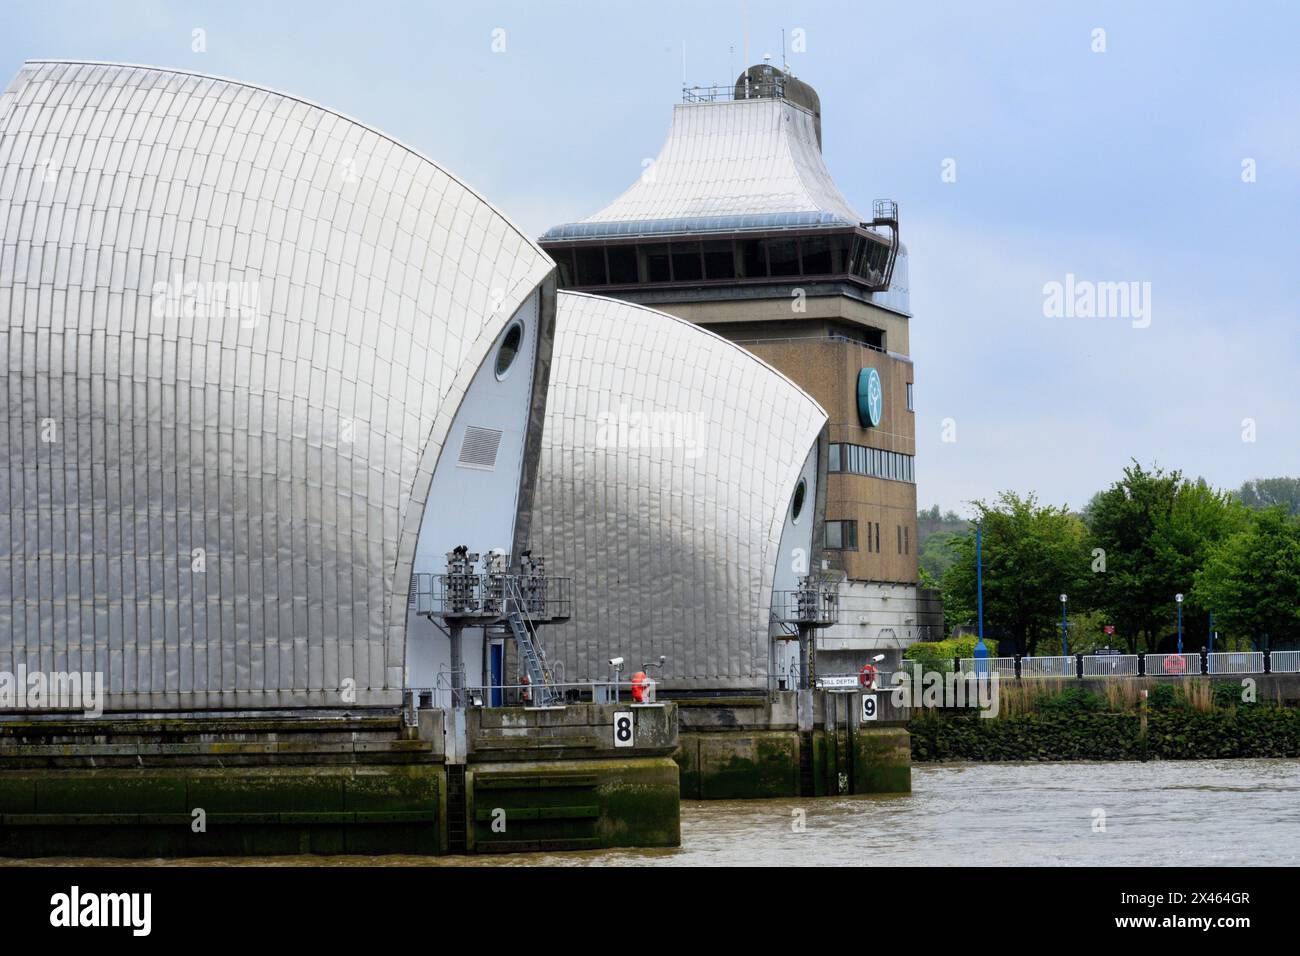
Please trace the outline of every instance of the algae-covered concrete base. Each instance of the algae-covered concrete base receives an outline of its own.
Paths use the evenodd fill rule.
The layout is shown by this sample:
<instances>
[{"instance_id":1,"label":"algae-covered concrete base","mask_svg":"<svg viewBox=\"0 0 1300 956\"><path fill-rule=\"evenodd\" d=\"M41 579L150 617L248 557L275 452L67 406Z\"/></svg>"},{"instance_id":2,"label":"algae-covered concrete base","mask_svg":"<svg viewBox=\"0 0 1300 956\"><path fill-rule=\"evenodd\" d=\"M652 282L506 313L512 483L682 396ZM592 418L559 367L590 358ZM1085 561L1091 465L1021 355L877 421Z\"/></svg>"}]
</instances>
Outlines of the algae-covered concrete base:
<instances>
[{"instance_id":1,"label":"algae-covered concrete base","mask_svg":"<svg viewBox=\"0 0 1300 956\"><path fill-rule=\"evenodd\" d=\"M894 727L867 728L858 727L853 734L853 765L851 793L911 793L911 768L910 735L904 728Z\"/></svg>"},{"instance_id":2,"label":"algae-covered concrete base","mask_svg":"<svg viewBox=\"0 0 1300 956\"><path fill-rule=\"evenodd\" d=\"M554 709L500 708L471 710L468 715L467 816L467 851L477 853L620 847L668 847L680 845L679 771L671 756L678 746L677 715L674 705L574 704Z\"/></svg>"},{"instance_id":3,"label":"algae-covered concrete base","mask_svg":"<svg viewBox=\"0 0 1300 956\"><path fill-rule=\"evenodd\" d=\"M364 853L438 853L441 847L444 768L431 740L422 740L396 717L316 717L280 718L95 719L7 721L0 724L0 856L181 856Z\"/></svg>"},{"instance_id":4,"label":"algae-covered concrete base","mask_svg":"<svg viewBox=\"0 0 1300 956\"><path fill-rule=\"evenodd\" d=\"M283 854L437 854L440 850L439 803L443 770L439 765L351 767L271 767L10 771L0 777L0 855L14 857L55 856L158 857L183 856L263 856Z\"/></svg>"},{"instance_id":5,"label":"algae-covered concrete base","mask_svg":"<svg viewBox=\"0 0 1300 956\"><path fill-rule=\"evenodd\" d=\"M468 850L473 853L495 853L623 847L675 847L680 845L680 808L678 767L669 756L632 760L571 760L473 764L466 774L472 823Z\"/></svg>"},{"instance_id":6,"label":"algae-covered concrete base","mask_svg":"<svg viewBox=\"0 0 1300 956\"><path fill-rule=\"evenodd\" d=\"M674 756L681 770L681 792L684 799L749 799L800 796L910 792L910 740L906 728L898 725L906 715L879 706L877 721L862 720L861 695L803 691L748 698L678 700L680 745ZM812 713L811 727L800 728L799 694L811 695L803 710Z\"/></svg>"},{"instance_id":7,"label":"algae-covered concrete base","mask_svg":"<svg viewBox=\"0 0 1300 956\"><path fill-rule=\"evenodd\" d=\"M419 711L412 727L398 714L359 716L326 713L286 716L150 718L40 718L0 721L0 856L262 856L282 854L426 854L680 845L676 711L672 704L650 706L573 704L566 707Z\"/></svg>"},{"instance_id":8,"label":"algae-covered concrete base","mask_svg":"<svg viewBox=\"0 0 1300 956\"><path fill-rule=\"evenodd\" d=\"M398 854L483 853L680 845L680 800L894 792L910 790L910 739L891 712L872 725L861 720L859 695L806 697L791 692L764 697L652 704L574 704L551 708L473 708L458 711L420 710L412 726L398 714L150 718L0 720L0 856L260 856L280 854Z\"/></svg>"}]
</instances>

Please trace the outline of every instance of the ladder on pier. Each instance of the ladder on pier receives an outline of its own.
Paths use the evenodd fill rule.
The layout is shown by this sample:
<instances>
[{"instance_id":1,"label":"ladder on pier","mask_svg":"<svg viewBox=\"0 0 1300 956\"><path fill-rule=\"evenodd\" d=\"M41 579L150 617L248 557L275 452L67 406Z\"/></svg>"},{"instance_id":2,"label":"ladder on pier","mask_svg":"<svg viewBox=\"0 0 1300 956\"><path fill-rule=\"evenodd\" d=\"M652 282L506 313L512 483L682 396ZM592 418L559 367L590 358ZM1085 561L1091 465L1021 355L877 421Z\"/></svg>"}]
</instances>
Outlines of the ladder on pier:
<instances>
[{"instance_id":1,"label":"ladder on pier","mask_svg":"<svg viewBox=\"0 0 1300 956\"><path fill-rule=\"evenodd\" d=\"M516 581L512 577L506 579L506 621L515 639L536 704L549 706L561 703L561 695L552 678L546 662L544 651L536 636L533 624L528 615L527 605Z\"/></svg>"},{"instance_id":2,"label":"ladder on pier","mask_svg":"<svg viewBox=\"0 0 1300 956\"><path fill-rule=\"evenodd\" d=\"M464 764L449 764L446 769L447 801L447 852L453 854L465 854L467 850L467 802L465 768Z\"/></svg>"},{"instance_id":3,"label":"ladder on pier","mask_svg":"<svg viewBox=\"0 0 1300 956\"><path fill-rule=\"evenodd\" d=\"M813 734L809 732L800 733L799 742L799 786L800 796L816 796L816 788L814 775L813 752Z\"/></svg>"}]
</instances>

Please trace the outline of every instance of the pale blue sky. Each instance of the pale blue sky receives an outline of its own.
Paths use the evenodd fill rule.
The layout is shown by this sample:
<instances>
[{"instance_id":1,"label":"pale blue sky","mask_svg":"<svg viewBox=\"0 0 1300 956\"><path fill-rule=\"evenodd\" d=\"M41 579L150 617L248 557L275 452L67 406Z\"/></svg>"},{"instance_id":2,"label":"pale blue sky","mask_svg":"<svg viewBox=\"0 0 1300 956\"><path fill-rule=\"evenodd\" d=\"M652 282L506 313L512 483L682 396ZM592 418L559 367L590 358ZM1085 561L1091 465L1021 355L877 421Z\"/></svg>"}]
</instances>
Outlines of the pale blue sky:
<instances>
[{"instance_id":1,"label":"pale blue sky","mask_svg":"<svg viewBox=\"0 0 1300 956\"><path fill-rule=\"evenodd\" d=\"M1293 3L787 3L750 1L747 6L751 61L780 52L780 29L805 31L807 51L788 55L793 69L820 91L827 161L845 195L862 211L878 196L897 199L911 259L920 502L964 510L964 502L1011 488L1079 508L1134 455L1233 487L1248 478L1300 472L1300 66L1300 7ZM348 113L416 147L471 184L532 235L595 211L623 190L658 151L682 82L682 41L691 83L726 83L742 65L741 0L510 2L77 2L8 0L0 10L0 73L10 77L26 57L68 57L135 62L209 72L278 88ZM1152 322L1140 330L1124 319L1045 319L1042 286L1069 273L1089 280L1151 282ZM207 52L191 52L191 30L207 31ZM1093 29L1106 30L1106 53L1091 52ZM1256 161L1257 182L1240 180L1244 158ZM943 419L955 419L957 442L942 442ZM940 180L946 158L956 159L957 182ZM1246 418L1256 421L1257 441L1241 441ZM491 50L497 28L505 30L505 53Z\"/></svg>"}]
</instances>

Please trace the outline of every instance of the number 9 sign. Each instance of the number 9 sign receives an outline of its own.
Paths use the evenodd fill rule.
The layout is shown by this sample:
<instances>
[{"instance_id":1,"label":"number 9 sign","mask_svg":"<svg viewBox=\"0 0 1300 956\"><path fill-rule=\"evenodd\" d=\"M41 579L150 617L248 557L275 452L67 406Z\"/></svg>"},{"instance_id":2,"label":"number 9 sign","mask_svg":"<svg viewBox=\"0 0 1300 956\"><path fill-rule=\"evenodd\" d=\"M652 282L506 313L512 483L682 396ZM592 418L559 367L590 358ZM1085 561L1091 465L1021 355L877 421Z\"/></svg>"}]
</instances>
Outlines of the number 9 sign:
<instances>
[{"instance_id":1,"label":"number 9 sign","mask_svg":"<svg viewBox=\"0 0 1300 956\"><path fill-rule=\"evenodd\" d=\"M877 698L875 694L862 694L862 702L861 719L864 721L874 721L878 719L878 711Z\"/></svg>"}]
</instances>

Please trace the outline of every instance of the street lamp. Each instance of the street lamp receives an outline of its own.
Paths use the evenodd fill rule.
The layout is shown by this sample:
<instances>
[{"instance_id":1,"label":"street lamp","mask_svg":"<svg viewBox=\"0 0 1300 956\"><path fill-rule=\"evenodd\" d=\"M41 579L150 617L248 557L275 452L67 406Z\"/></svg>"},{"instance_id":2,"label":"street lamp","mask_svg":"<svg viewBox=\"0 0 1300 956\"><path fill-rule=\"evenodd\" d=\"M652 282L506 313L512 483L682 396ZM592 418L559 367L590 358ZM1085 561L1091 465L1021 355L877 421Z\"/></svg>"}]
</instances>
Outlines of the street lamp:
<instances>
[{"instance_id":1,"label":"street lamp","mask_svg":"<svg viewBox=\"0 0 1300 956\"><path fill-rule=\"evenodd\" d=\"M1068 595L1064 593L1059 595L1062 608L1062 634L1063 656L1068 656L1067 616L1066 618Z\"/></svg>"},{"instance_id":2,"label":"street lamp","mask_svg":"<svg viewBox=\"0 0 1300 956\"><path fill-rule=\"evenodd\" d=\"M979 648L986 648L984 644L984 624L983 601L982 572L982 548L981 527L977 522L976 529L977 569L977 596L978 618L978 636L976 648L976 656L979 657Z\"/></svg>"},{"instance_id":3,"label":"street lamp","mask_svg":"<svg viewBox=\"0 0 1300 956\"><path fill-rule=\"evenodd\" d=\"M1178 609L1178 637L1177 652L1181 655L1183 651L1182 618L1182 605L1184 598L1183 593L1177 593L1175 597Z\"/></svg>"}]
</instances>

